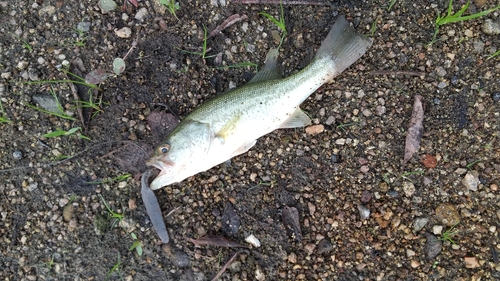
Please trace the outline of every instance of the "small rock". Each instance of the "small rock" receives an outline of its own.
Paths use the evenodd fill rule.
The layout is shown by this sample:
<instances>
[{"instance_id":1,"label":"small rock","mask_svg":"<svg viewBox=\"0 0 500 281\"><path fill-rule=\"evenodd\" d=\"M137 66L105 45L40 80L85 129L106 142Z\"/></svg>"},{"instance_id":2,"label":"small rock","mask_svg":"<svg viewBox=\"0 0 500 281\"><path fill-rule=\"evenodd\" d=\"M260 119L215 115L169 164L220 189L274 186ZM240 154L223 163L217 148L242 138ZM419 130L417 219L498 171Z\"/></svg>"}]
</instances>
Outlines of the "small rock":
<instances>
[{"instance_id":1,"label":"small rock","mask_svg":"<svg viewBox=\"0 0 500 281\"><path fill-rule=\"evenodd\" d=\"M472 191L478 191L479 179L477 172L478 171L469 171L465 176L462 181L462 182L466 188Z\"/></svg>"},{"instance_id":2,"label":"small rock","mask_svg":"<svg viewBox=\"0 0 500 281\"><path fill-rule=\"evenodd\" d=\"M297 257L295 253L293 252L289 254L287 258L289 262L294 263L298 262L297 261Z\"/></svg>"},{"instance_id":3,"label":"small rock","mask_svg":"<svg viewBox=\"0 0 500 281\"><path fill-rule=\"evenodd\" d=\"M477 53L482 53L484 50L485 43L481 41L475 41L473 42L474 50Z\"/></svg>"},{"instance_id":4,"label":"small rock","mask_svg":"<svg viewBox=\"0 0 500 281\"><path fill-rule=\"evenodd\" d=\"M414 184L412 182L406 181L404 182L403 183L403 190L405 194L406 197L412 197L416 190Z\"/></svg>"},{"instance_id":5,"label":"small rock","mask_svg":"<svg viewBox=\"0 0 500 281\"><path fill-rule=\"evenodd\" d=\"M376 108L377 115L379 115L380 116L385 114L386 112L386 107L382 105L378 105Z\"/></svg>"},{"instance_id":6,"label":"small rock","mask_svg":"<svg viewBox=\"0 0 500 281\"><path fill-rule=\"evenodd\" d=\"M437 206L437 207L435 211L435 217L437 221L446 225L447 226L451 226L456 224L460 222L460 216L454 204L448 203L442 203Z\"/></svg>"},{"instance_id":7,"label":"small rock","mask_svg":"<svg viewBox=\"0 0 500 281\"><path fill-rule=\"evenodd\" d=\"M15 151L14 151L12 155L14 156L12 157L16 160L18 160L22 159L23 156L21 151L17 150Z\"/></svg>"},{"instance_id":8,"label":"small rock","mask_svg":"<svg viewBox=\"0 0 500 281\"><path fill-rule=\"evenodd\" d=\"M357 207L360 215L360 219L362 220L366 220L369 216L370 214L370 210L366 207L362 205L358 205Z\"/></svg>"},{"instance_id":9,"label":"small rock","mask_svg":"<svg viewBox=\"0 0 500 281\"><path fill-rule=\"evenodd\" d=\"M312 254L313 253L316 246L312 243L307 243L304 247L304 248L308 254Z\"/></svg>"},{"instance_id":10,"label":"small rock","mask_svg":"<svg viewBox=\"0 0 500 281\"><path fill-rule=\"evenodd\" d=\"M480 266L480 265L477 258L475 257L464 257L465 265L466 263L466 268L476 268Z\"/></svg>"},{"instance_id":11,"label":"small rock","mask_svg":"<svg viewBox=\"0 0 500 281\"><path fill-rule=\"evenodd\" d=\"M132 32L130 28L128 27L124 27L118 30L115 30L115 33L118 37L123 38L130 38Z\"/></svg>"},{"instance_id":12,"label":"small rock","mask_svg":"<svg viewBox=\"0 0 500 281\"><path fill-rule=\"evenodd\" d=\"M491 35L495 35L500 34L500 24L496 22L494 22L490 19L486 19L481 27L482 31L486 34Z\"/></svg>"},{"instance_id":13,"label":"small rock","mask_svg":"<svg viewBox=\"0 0 500 281\"><path fill-rule=\"evenodd\" d=\"M79 22L77 25L77 29L82 32L88 32L90 30L91 22Z\"/></svg>"},{"instance_id":14,"label":"small rock","mask_svg":"<svg viewBox=\"0 0 500 281\"><path fill-rule=\"evenodd\" d=\"M447 73L445 69L443 68L445 67L439 66L437 67L436 68L436 72L438 76L442 77L446 75Z\"/></svg>"},{"instance_id":15,"label":"small rock","mask_svg":"<svg viewBox=\"0 0 500 281\"><path fill-rule=\"evenodd\" d=\"M258 266L256 270L255 271L255 279L259 281L263 281L266 280L266 277L264 273L260 267Z\"/></svg>"},{"instance_id":16,"label":"small rock","mask_svg":"<svg viewBox=\"0 0 500 281\"><path fill-rule=\"evenodd\" d=\"M419 217L418 219L417 217L413 223L413 231L416 232L420 231L428 222L429 220L429 218L425 217Z\"/></svg>"},{"instance_id":17,"label":"small rock","mask_svg":"<svg viewBox=\"0 0 500 281\"><path fill-rule=\"evenodd\" d=\"M370 191L366 190L365 189L362 193L361 198L361 202L366 203L367 203L371 200L372 196L372 193Z\"/></svg>"},{"instance_id":18,"label":"small rock","mask_svg":"<svg viewBox=\"0 0 500 281\"><path fill-rule=\"evenodd\" d=\"M491 94L491 99L492 97L493 101L497 102L500 101L500 92L495 92Z\"/></svg>"},{"instance_id":19,"label":"small rock","mask_svg":"<svg viewBox=\"0 0 500 281\"><path fill-rule=\"evenodd\" d=\"M467 37L472 38L474 35L472 31L473 30L468 29L466 31L465 29L464 35Z\"/></svg>"},{"instance_id":20,"label":"small rock","mask_svg":"<svg viewBox=\"0 0 500 281\"><path fill-rule=\"evenodd\" d=\"M145 17L148 13L147 9L145 7L141 7L143 8L140 8L138 12L136 13L135 18L136 19L141 21L144 20Z\"/></svg>"},{"instance_id":21,"label":"small rock","mask_svg":"<svg viewBox=\"0 0 500 281\"><path fill-rule=\"evenodd\" d=\"M372 112L368 109L363 109L362 114L366 117L368 117L372 115Z\"/></svg>"},{"instance_id":22,"label":"small rock","mask_svg":"<svg viewBox=\"0 0 500 281\"><path fill-rule=\"evenodd\" d=\"M370 169L368 165L364 165L360 167L360 172L365 173L367 173Z\"/></svg>"},{"instance_id":23,"label":"small rock","mask_svg":"<svg viewBox=\"0 0 500 281\"><path fill-rule=\"evenodd\" d=\"M433 233L436 235L441 235L443 228L443 226L441 225L434 225L432 229Z\"/></svg>"},{"instance_id":24,"label":"small rock","mask_svg":"<svg viewBox=\"0 0 500 281\"><path fill-rule=\"evenodd\" d=\"M407 249L406 252L407 256L410 257L415 256L416 253L412 250L411 249Z\"/></svg>"},{"instance_id":25,"label":"small rock","mask_svg":"<svg viewBox=\"0 0 500 281\"><path fill-rule=\"evenodd\" d=\"M420 266L420 262L416 260L412 260L411 259L410 264L412 268L416 268Z\"/></svg>"},{"instance_id":26,"label":"small rock","mask_svg":"<svg viewBox=\"0 0 500 281\"><path fill-rule=\"evenodd\" d=\"M426 256L429 260L432 260L441 252L442 248L442 241L441 241L433 235L429 233L425 233L426 239L425 247L424 249Z\"/></svg>"},{"instance_id":27,"label":"small rock","mask_svg":"<svg viewBox=\"0 0 500 281\"><path fill-rule=\"evenodd\" d=\"M443 81L442 81L440 82L439 82L437 86L439 89L443 89L443 88L447 87L447 83Z\"/></svg>"},{"instance_id":28,"label":"small rock","mask_svg":"<svg viewBox=\"0 0 500 281\"><path fill-rule=\"evenodd\" d=\"M312 135L316 135L323 132L324 130L324 126L321 124L317 125L308 126L305 131L306 131L307 134Z\"/></svg>"},{"instance_id":29,"label":"small rock","mask_svg":"<svg viewBox=\"0 0 500 281\"><path fill-rule=\"evenodd\" d=\"M137 204L135 200L133 199L129 199L128 202L128 206L130 210L133 210L137 208Z\"/></svg>"},{"instance_id":30,"label":"small rock","mask_svg":"<svg viewBox=\"0 0 500 281\"><path fill-rule=\"evenodd\" d=\"M331 162L334 163L339 163L341 162L341 158L340 155L334 154L332 154L331 158Z\"/></svg>"},{"instance_id":31,"label":"small rock","mask_svg":"<svg viewBox=\"0 0 500 281\"><path fill-rule=\"evenodd\" d=\"M251 244L255 247L259 247L261 246L261 242L252 234L251 234L245 238L245 241Z\"/></svg>"},{"instance_id":32,"label":"small rock","mask_svg":"<svg viewBox=\"0 0 500 281\"><path fill-rule=\"evenodd\" d=\"M326 239L323 239L318 243L317 248L317 252L320 254L326 254L332 251L333 250L333 246L330 241Z\"/></svg>"},{"instance_id":33,"label":"small rock","mask_svg":"<svg viewBox=\"0 0 500 281\"><path fill-rule=\"evenodd\" d=\"M66 222L70 222L72 220L74 212L74 209L72 204L67 204L63 209L63 217Z\"/></svg>"},{"instance_id":34,"label":"small rock","mask_svg":"<svg viewBox=\"0 0 500 281\"><path fill-rule=\"evenodd\" d=\"M47 5L49 6L42 7L38 12L39 16L41 16L45 14L49 15L49 16L53 14L56 10L57 9L53 6Z\"/></svg>"},{"instance_id":35,"label":"small rock","mask_svg":"<svg viewBox=\"0 0 500 281\"><path fill-rule=\"evenodd\" d=\"M346 143L346 139L342 138L338 139L334 142L338 145L344 145Z\"/></svg>"},{"instance_id":36,"label":"small rock","mask_svg":"<svg viewBox=\"0 0 500 281\"><path fill-rule=\"evenodd\" d=\"M190 262L190 259L188 255L182 251L174 248L169 242L168 244L164 244L162 248L163 252L165 252L170 261L175 265L182 268L189 266Z\"/></svg>"}]
</instances>

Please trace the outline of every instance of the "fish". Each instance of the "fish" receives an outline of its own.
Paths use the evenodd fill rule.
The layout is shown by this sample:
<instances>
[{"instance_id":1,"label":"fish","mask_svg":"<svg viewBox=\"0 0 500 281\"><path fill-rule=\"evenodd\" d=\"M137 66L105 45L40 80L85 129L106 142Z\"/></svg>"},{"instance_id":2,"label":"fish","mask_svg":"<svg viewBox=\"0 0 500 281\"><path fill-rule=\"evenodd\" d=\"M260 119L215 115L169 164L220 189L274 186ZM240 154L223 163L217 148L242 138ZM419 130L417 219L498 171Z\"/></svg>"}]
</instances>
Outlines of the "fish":
<instances>
[{"instance_id":1,"label":"fish","mask_svg":"<svg viewBox=\"0 0 500 281\"><path fill-rule=\"evenodd\" d=\"M149 186L153 191L180 181L207 170L247 151L253 147L259 138L277 129L298 128L311 124L311 119L299 108L300 104L325 83L329 82L364 55L373 42L371 38L356 33L354 28L341 16L336 21L316 53L311 63L297 73L285 78L281 78L281 71L278 62L278 49L272 49L268 52L263 68L246 84L218 95L202 104L184 118L153 152L146 165L158 169L159 173Z\"/></svg>"}]
</instances>

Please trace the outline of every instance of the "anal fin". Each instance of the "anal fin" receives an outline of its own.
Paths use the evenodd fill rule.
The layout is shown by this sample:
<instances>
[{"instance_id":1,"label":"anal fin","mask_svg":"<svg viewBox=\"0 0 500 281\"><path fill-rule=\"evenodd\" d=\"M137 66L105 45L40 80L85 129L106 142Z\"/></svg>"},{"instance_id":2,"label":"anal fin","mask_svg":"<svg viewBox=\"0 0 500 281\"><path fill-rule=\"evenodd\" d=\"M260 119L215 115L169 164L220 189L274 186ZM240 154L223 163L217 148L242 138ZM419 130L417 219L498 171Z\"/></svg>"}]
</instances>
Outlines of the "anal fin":
<instances>
[{"instance_id":1,"label":"anal fin","mask_svg":"<svg viewBox=\"0 0 500 281\"><path fill-rule=\"evenodd\" d=\"M297 107L297 108L289 117L289 118L284 121L279 127L280 128L292 128L303 127L308 125L311 124L311 120L301 109Z\"/></svg>"},{"instance_id":2,"label":"anal fin","mask_svg":"<svg viewBox=\"0 0 500 281\"><path fill-rule=\"evenodd\" d=\"M239 155L246 152L256 144L256 140L254 140L249 142L248 142L244 144L241 146L231 154L231 158L235 156Z\"/></svg>"}]
</instances>

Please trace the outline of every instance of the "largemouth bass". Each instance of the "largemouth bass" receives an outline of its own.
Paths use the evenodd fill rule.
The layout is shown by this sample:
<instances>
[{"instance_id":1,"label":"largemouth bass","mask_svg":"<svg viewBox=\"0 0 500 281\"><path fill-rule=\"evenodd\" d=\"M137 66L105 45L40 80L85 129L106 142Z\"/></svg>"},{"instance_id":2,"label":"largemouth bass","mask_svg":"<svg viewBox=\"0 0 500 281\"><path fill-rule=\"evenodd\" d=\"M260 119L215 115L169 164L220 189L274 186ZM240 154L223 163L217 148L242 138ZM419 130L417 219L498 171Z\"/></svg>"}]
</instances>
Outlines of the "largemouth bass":
<instances>
[{"instance_id":1,"label":"largemouth bass","mask_svg":"<svg viewBox=\"0 0 500 281\"><path fill-rule=\"evenodd\" d=\"M244 86L227 91L204 103L182 120L179 124L156 149L146 164L157 168L161 171L149 186L154 190L181 181L200 172L205 171L233 157L246 152L255 145L258 138L280 128L295 128L309 125L312 120L298 107L302 102L321 86L330 81L361 57L372 44L372 40L362 35L358 35L344 18L340 17L335 23L320 47L311 63L301 71L289 77L281 78L277 61L278 50L271 50L268 55L264 67Z\"/></svg>"}]
</instances>

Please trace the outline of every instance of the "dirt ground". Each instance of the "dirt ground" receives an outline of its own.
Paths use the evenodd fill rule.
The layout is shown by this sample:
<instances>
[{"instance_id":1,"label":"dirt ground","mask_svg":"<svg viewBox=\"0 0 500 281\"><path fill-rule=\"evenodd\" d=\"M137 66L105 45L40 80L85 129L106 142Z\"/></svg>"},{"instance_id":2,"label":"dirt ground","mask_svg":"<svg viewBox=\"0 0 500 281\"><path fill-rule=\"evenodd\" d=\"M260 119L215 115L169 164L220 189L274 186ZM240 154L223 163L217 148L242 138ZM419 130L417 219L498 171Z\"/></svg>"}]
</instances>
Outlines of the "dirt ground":
<instances>
[{"instance_id":1,"label":"dirt ground","mask_svg":"<svg viewBox=\"0 0 500 281\"><path fill-rule=\"evenodd\" d=\"M279 4L242 4L227 0L181 1L175 16L155 0L119 3L117 8L104 14L97 1L9 0L0 2L0 133L0 276L2 280L212 280L233 255L237 255L218 280L499 280L500 178L500 56L487 58L500 49L499 10L477 19L443 25L432 44L437 15L446 13L448 1L323 1L321 5L297 4L282 5L287 33L280 50L284 76L292 75L307 65L338 16L343 14L358 32L374 38L374 43L364 56L331 83L322 87L301 106L324 130L316 134L307 133L305 128L278 130L259 139L254 149L214 168L156 192L172 242L163 246L151 223L141 199L140 178L152 149L180 120L201 103L231 87L243 85L256 73L256 65L262 66L268 49L276 47L283 31L260 12L280 18ZM407 131L416 94L424 97L424 130L419 149L406 165L402 165ZM245 247L195 246L193 239L219 236ZM463 15L481 12L494 7L496 1L474 1ZM234 14L247 16L212 37L208 34ZM103 80L93 89L79 79L93 72ZM119 75L113 73L113 60L125 57L126 66ZM251 233L262 243L258 248L244 241ZM40 111L60 104L59 116ZM455 1L452 11L458 11L466 1ZM62 136L45 135L63 129Z\"/></svg>"}]
</instances>

